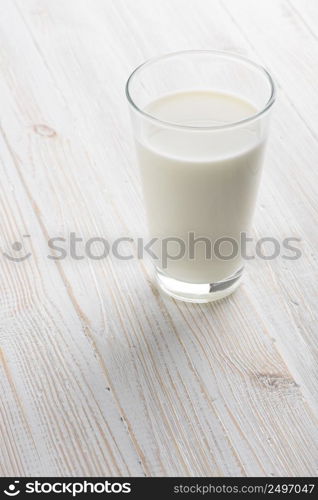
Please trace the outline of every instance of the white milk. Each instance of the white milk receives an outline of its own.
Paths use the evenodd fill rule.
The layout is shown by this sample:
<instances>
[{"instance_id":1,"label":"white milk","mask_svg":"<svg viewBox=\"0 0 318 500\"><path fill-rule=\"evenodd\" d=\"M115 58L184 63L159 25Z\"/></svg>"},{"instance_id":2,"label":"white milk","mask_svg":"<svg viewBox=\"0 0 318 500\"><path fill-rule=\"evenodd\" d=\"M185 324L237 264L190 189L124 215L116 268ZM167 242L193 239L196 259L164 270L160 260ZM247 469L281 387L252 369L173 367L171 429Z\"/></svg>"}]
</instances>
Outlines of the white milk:
<instances>
[{"instance_id":1,"label":"white milk","mask_svg":"<svg viewBox=\"0 0 318 500\"><path fill-rule=\"evenodd\" d=\"M195 232L195 238L202 237L208 238L213 242L222 237L233 238L240 243L240 233L248 231L252 218L260 178L263 144L258 138L260 134L253 122L224 130L181 129L157 126L149 122L142 130L136 147L140 165L150 236L159 238L176 237L183 239L186 244L186 256L177 260L168 260L167 266L163 271L169 276L182 281L192 283L210 283L223 280L235 273L242 265L240 256L227 260L218 259L213 254L212 259L206 259L206 247L204 243L197 243L194 248L194 259L189 259L189 232ZM170 94L151 103L144 111L162 120L182 125L202 126L220 125L241 120L255 114L256 110L250 103L235 96L209 91L191 91ZM221 253L228 255L232 253L232 244L226 243L219 247ZM172 243L167 246L170 254L176 254L180 248L179 244ZM162 268L164 263L156 262L157 267ZM154 249L159 252L160 244Z\"/></svg>"}]
</instances>

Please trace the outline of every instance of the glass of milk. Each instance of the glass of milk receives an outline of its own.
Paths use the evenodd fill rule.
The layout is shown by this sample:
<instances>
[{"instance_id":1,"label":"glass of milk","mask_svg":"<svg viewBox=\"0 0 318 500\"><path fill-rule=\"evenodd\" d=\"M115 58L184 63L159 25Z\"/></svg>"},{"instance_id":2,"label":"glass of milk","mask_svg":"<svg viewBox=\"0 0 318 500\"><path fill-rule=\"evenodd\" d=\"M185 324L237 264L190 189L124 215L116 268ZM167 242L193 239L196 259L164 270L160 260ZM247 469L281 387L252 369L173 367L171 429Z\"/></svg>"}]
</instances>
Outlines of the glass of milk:
<instances>
[{"instance_id":1,"label":"glass of milk","mask_svg":"<svg viewBox=\"0 0 318 500\"><path fill-rule=\"evenodd\" d=\"M242 245L251 225L261 175L264 149L268 132L270 114L275 98L275 88L272 78L266 69L242 56L225 52L193 50L174 53L152 59L139 66L131 75L125 88L130 108L149 228L149 239L155 239L151 244L157 281L162 290L177 299L194 302L207 302L225 297L236 289L241 280L244 264Z\"/></svg>"}]
</instances>

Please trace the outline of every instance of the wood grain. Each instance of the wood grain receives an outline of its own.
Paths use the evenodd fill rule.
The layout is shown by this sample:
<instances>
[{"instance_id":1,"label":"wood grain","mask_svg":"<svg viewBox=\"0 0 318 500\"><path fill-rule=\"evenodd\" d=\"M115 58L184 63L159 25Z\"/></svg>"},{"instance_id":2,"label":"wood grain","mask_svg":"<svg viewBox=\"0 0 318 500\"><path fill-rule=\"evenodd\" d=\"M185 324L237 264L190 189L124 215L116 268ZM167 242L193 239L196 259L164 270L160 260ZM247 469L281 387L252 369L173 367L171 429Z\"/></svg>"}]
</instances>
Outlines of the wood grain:
<instances>
[{"instance_id":1,"label":"wood grain","mask_svg":"<svg viewBox=\"0 0 318 500\"><path fill-rule=\"evenodd\" d=\"M0 93L1 115L0 157L1 179L1 249L12 255L12 243L20 240L31 257L18 264L1 255L1 404L0 423L3 436L0 464L2 475L103 475L314 476L318 473L317 264L317 153L317 39L314 15L318 16L314 1L306 3L281 1L256 2L241 0L160 1L60 0L4 0L0 24ZM48 259L47 239L55 235L68 239L71 231L85 239L98 235L112 240L122 235L134 237L145 235L144 213L123 87L130 71L147 57L185 48L212 48L241 52L268 65L279 85L279 94L266 161L266 167L254 227L254 236L300 237L301 260L250 261L243 286L231 297L215 304L197 305L178 303L160 294L153 283L151 264L146 261Z\"/></svg>"}]
</instances>

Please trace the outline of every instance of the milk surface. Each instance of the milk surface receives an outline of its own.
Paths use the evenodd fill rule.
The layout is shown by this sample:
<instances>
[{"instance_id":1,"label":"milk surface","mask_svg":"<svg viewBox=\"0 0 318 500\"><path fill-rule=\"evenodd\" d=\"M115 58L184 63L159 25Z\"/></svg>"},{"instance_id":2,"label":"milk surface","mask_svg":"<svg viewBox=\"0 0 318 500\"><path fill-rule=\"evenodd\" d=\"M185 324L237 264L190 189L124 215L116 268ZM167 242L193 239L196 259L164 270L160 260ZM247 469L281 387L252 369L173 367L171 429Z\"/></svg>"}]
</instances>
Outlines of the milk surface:
<instances>
[{"instance_id":1,"label":"milk surface","mask_svg":"<svg viewBox=\"0 0 318 500\"><path fill-rule=\"evenodd\" d=\"M174 260L168 259L164 272L171 277L189 283L210 283L223 280L235 273L242 265L240 254L240 233L249 230L254 209L261 172L263 145L257 125L252 122L231 128L214 130L203 128L215 125L224 125L245 119L257 112L251 104L237 96L204 90L181 92L164 96L148 105L144 111L159 119L177 124L197 127L193 129L185 129L161 126L150 123L145 124L137 143L137 151L140 167L150 235L160 239L154 250L161 256L162 238L180 238L186 243L186 255L181 259ZM194 259L190 258L188 244L190 231L194 233L196 238L208 238L212 243L221 238L231 238L238 242L239 254L230 259L206 258L206 245L202 242L195 245ZM223 243L218 247L222 255L229 256L233 253L232 243ZM180 244L172 242L168 244L169 255L177 255L180 249ZM164 263L160 260L154 263L162 270Z\"/></svg>"}]
</instances>

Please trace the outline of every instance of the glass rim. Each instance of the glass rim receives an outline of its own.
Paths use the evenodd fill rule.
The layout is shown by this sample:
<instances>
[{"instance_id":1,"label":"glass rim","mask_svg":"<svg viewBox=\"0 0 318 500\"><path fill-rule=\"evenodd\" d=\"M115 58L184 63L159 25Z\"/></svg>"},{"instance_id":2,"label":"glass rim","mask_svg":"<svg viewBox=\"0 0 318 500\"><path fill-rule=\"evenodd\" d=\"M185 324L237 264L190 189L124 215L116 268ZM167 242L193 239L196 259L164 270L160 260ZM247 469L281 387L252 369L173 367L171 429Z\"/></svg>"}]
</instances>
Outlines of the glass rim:
<instances>
[{"instance_id":1,"label":"glass rim","mask_svg":"<svg viewBox=\"0 0 318 500\"><path fill-rule=\"evenodd\" d=\"M125 86L125 91L128 102L137 112L146 118L158 124L165 125L163 126L187 130L222 130L242 125L248 123L257 119L267 112L275 102L276 98L276 86L270 73L265 67L242 55L228 51L212 50L197 50L186 50L173 52L150 58L145 61L134 69L134 70L130 75ZM134 101L130 93L130 87L131 83L138 73L147 66L166 59L180 55L186 55L203 54L227 57L234 60L246 63L262 73L269 83L270 87L270 95L264 106L261 110L254 113L246 118L236 121L221 125L196 126L192 125L184 125L160 119L140 108Z\"/></svg>"}]
</instances>

